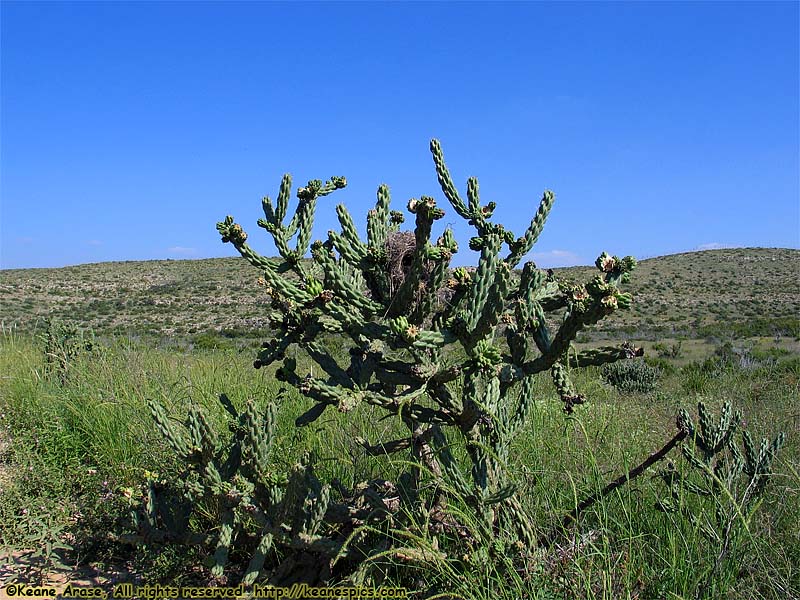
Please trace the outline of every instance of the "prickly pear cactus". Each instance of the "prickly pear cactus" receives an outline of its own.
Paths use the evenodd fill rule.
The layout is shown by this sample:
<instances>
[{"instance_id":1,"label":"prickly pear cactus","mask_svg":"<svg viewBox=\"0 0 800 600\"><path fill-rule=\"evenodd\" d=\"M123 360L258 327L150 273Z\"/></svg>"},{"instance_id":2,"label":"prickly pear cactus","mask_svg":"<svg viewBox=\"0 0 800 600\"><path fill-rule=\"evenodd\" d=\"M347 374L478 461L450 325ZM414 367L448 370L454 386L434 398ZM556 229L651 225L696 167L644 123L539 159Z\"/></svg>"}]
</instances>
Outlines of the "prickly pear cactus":
<instances>
[{"instance_id":1,"label":"prickly pear cactus","mask_svg":"<svg viewBox=\"0 0 800 600\"><path fill-rule=\"evenodd\" d=\"M261 272L274 309L271 321L278 335L257 354L256 369L279 362L277 377L297 388L312 403L296 424L307 425L331 409L345 412L364 402L400 416L408 429L408 439L364 444L369 450L407 451L469 500L477 511L496 525L514 492L504 473L510 441L525 425L533 404L533 381L538 374L549 374L567 412L585 401L570 379L571 369L599 365L642 354L638 349L623 346L568 353L578 331L631 304L631 295L620 290L636 263L632 257L620 258L603 253L596 261L598 274L581 286L561 284L527 261L519 278L512 275L539 237L556 196L546 190L527 228L519 235L492 220L495 202L481 202L477 178L468 179L465 201L451 179L438 140L430 144L440 188L453 211L476 230L469 247L481 253L476 269L449 269L449 263L458 249L451 228L434 237L434 224L446 214L433 197L412 198L405 206L415 221L413 232L397 232L403 216L391 210L389 188L379 186L375 207L367 213L367 238L362 240L345 205L335 207L341 230L328 232L327 240L314 242L310 247L318 277L301 260L308 246L318 199L346 185L344 178L310 182L297 192L298 204L291 218L288 213L291 178L284 175L276 203L263 199L264 218L257 223L271 235L281 259L271 260L257 253L248 243L245 231L230 216L216 226L223 238ZM453 459L441 432L445 427L459 432L472 463L466 471ZM333 334L345 338L350 346L350 364L340 364L325 351L324 340ZM297 371L296 349L306 353L318 366L314 373ZM508 520L530 537L517 514Z\"/></svg>"}]
</instances>

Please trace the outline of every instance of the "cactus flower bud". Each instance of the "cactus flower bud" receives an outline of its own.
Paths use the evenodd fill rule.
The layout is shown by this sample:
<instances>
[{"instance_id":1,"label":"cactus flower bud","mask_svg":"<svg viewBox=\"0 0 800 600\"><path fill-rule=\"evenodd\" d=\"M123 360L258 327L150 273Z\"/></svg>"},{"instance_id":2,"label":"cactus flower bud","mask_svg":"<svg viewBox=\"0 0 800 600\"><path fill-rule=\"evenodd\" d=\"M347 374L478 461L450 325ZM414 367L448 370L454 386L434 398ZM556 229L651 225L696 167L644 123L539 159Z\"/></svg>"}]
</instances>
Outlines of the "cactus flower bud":
<instances>
[{"instance_id":1,"label":"cactus flower bud","mask_svg":"<svg viewBox=\"0 0 800 600\"><path fill-rule=\"evenodd\" d=\"M617 297L613 295L609 295L603 297L600 302L601 306L607 309L614 310L618 308Z\"/></svg>"},{"instance_id":2,"label":"cactus flower bud","mask_svg":"<svg viewBox=\"0 0 800 600\"><path fill-rule=\"evenodd\" d=\"M478 236L470 238L469 243L469 248L474 251L478 251L482 250L485 245L485 242L484 238Z\"/></svg>"},{"instance_id":3,"label":"cactus flower bud","mask_svg":"<svg viewBox=\"0 0 800 600\"><path fill-rule=\"evenodd\" d=\"M595 264L598 269L603 272L609 273L614 269L616 261L613 257L609 255L605 252L604 252L596 259Z\"/></svg>"}]
</instances>

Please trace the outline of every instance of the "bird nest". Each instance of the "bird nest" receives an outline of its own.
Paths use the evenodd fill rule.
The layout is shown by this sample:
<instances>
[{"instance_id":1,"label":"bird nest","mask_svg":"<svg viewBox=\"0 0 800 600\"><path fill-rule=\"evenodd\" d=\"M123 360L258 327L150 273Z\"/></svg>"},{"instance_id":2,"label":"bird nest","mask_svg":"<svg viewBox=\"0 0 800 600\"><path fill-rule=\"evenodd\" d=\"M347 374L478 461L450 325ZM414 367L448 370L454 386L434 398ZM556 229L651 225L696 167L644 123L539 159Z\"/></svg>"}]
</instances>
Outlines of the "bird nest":
<instances>
[{"instance_id":1,"label":"bird nest","mask_svg":"<svg viewBox=\"0 0 800 600\"><path fill-rule=\"evenodd\" d=\"M414 233L409 231L400 231L390 233L387 238L386 245L386 252L391 289L393 295L401 286L409 274L413 261L413 255L416 248L416 241ZM426 261L424 273L423 281L427 282L427 277L430 273L433 266L430 261Z\"/></svg>"},{"instance_id":2,"label":"bird nest","mask_svg":"<svg viewBox=\"0 0 800 600\"><path fill-rule=\"evenodd\" d=\"M396 294L408 276L412 267L414 253L416 249L416 239L414 233L410 231L397 231L389 234L386 243L386 252L391 294ZM414 293L414 300L410 308L410 313L418 306L423 297L427 292L435 265L434 261L424 260L422 268L422 272L418 287ZM437 291L437 297L441 303L449 299L451 292L446 286Z\"/></svg>"}]
</instances>

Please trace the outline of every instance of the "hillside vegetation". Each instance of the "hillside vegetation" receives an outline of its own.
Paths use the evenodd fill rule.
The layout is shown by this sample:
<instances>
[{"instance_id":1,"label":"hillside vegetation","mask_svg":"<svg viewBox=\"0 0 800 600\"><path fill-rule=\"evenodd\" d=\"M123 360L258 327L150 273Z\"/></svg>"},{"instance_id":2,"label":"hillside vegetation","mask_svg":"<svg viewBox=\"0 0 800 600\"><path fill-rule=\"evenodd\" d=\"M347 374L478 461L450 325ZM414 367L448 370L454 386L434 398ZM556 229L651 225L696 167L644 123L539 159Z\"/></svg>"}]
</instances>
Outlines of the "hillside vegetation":
<instances>
[{"instance_id":1,"label":"hillside vegetation","mask_svg":"<svg viewBox=\"0 0 800 600\"><path fill-rule=\"evenodd\" d=\"M29 332L49 316L75 321L98 332L183 337L214 330L229 336L250 335L268 327L266 317L269 299L257 285L258 273L240 257L197 260L98 263L54 269L0 270L0 313L3 323ZM642 260L635 272L629 288L635 299L632 311L622 311L603 322L603 337L627 336L638 339L685 336L698 337L800 336L800 249L741 248L687 253ZM595 271L593 266L556 269L556 277L586 282ZM602 334L589 331L583 338L586 342Z\"/></svg>"}]
</instances>

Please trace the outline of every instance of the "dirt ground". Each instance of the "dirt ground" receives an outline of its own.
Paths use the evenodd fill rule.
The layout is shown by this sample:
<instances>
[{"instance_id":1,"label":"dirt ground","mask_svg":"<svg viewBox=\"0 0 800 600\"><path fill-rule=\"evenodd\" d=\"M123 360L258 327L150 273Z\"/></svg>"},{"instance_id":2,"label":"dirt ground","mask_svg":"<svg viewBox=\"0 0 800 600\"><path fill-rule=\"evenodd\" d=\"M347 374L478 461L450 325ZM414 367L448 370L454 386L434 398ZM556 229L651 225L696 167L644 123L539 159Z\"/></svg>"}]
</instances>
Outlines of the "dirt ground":
<instances>
[{"instance_id":1,"label":"dirt ground","mask_svg":"<svg viewBox=\"0 0 800 600\"><path fill-rule=\"evenodd\" d=\"M6 588L11 584L26 584L33 587L41 586L55 588L59 598L69 584L74 588L98 588L107 593L109 598L114 597L112 593L115 586L120 583L135 581L135 577L124 567L115 567L101 572L91 567L85 567L69 569L57 569L48 570L36 559L31 557L32 551L24 552L18 551L8 555L0 557L0 599L11 598ZM19 592L12 597L20 597Z\"/></svg>"}]
</instances>

